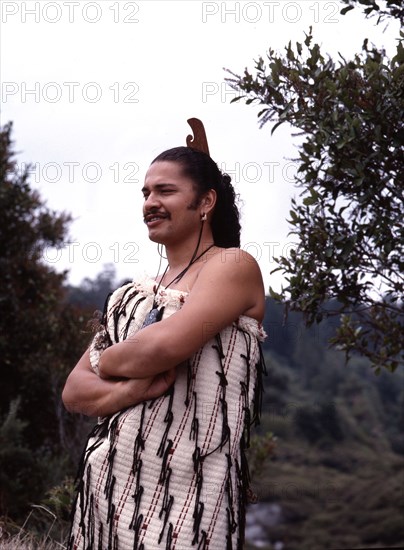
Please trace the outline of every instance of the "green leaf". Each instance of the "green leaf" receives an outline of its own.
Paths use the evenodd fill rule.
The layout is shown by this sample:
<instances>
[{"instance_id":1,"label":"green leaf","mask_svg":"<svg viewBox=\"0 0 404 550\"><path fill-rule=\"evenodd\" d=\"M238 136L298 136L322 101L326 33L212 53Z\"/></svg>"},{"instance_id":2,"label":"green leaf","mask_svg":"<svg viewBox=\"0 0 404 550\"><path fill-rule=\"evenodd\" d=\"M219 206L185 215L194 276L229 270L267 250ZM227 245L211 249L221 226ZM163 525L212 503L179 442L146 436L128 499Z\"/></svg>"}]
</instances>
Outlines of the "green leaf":
<instances>
[{"instance_id":1,"label":"green leaf","mask_svg":"<svg viewBox=\"0 0 404 550\"><path fill-rule=\"evenodd\" d=\"M280 120L272 127L271 131L271 135L273 135L276 129L282 124L286 122L286 120L282 119Z\"/></svg>"},{"instance_id":2,"label":"green leaf","mask_svg":"<svg viewBox=\"0 0 404 550\"><path fill-rule=\"evenodd\" d=\"M270 285L269 290L270 297L277 301L282 301L282 298L280 294L273 290L271 286Z\"/></svg>"},{"instance_id":3,"label":"green leaf","mask_svg":"<svg viewBox=\"0 0 404 550\"><path fill-rule=\"evenodd\" d=\"M341 15L344 15L351 10L354 9L354 6L348 6L344 8L340 11Z\"/></svg>"},{"instance_id":4,"label":"green leaf","mask_svg":"<svg viewBox=\"0 0 404 550\"><path fill-rule=\"evenodd\" d=\"M315 204L317 202L317 198L313 196L311 196L303 199L303 204L307 206L309 206Z\"/></svg>"}]
</instances>

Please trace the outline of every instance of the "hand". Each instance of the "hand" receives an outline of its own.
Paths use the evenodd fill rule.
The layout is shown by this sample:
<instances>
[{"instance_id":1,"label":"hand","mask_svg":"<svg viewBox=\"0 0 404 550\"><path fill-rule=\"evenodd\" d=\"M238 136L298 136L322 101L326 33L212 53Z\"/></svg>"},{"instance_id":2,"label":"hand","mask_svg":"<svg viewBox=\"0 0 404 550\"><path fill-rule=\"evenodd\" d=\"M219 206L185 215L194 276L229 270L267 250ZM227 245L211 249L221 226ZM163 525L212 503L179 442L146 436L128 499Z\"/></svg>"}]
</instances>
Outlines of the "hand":
<instances>
[{"instance_id":1,"label":"hand","mask_svg":"<svg viewBox=\"0 0 404 550\"><path fill-rule=\"evenodd\" d=\"M175 368L165 371L153 377L137 379L128 379L121 382L126 396L127 406L134 405L147 400L151 400L161 396L167 391L174 382L176 377L176 369Z\"/></svg>"}]
</instances>

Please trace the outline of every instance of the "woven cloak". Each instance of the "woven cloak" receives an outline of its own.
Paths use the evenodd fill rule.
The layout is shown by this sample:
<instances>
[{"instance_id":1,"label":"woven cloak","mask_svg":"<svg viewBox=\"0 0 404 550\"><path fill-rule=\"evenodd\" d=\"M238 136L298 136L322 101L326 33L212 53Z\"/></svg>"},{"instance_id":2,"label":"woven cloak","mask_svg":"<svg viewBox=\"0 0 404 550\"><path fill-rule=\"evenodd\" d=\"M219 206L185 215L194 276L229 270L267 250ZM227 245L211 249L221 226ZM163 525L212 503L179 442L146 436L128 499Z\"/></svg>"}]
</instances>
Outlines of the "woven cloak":
<instances>
[{"instance_id":1,"label":"woven cloak","mask_svg":"<svg viewBox=\"0 0 404 550\"><path fill-rule=\"evenodd\" d=\"M113 549L155 550L159 549L188 550L192 548L213 550L242 549L244 540L245 510L249 481L245 450L249 444L250 425L258 423L261 404L262 379L265 369L260 343L265 336L258 322L243 315L231 326L211 338L191 359L178 367L175 384L164 396L129 408L107 418L101 418L89 436L80 466L77 497L74 506L68 550ZM95 336L90 349L91 364L96 373L100 355L107 346L125 339L140 329L146 315L152 307L154 281L145 275L126 285L113 292L104 313L101 327ZM163 319L178 311L187 298L187 293L161 287L156 298L159 307L164 307Z\"/></svg>"}]
</instances>

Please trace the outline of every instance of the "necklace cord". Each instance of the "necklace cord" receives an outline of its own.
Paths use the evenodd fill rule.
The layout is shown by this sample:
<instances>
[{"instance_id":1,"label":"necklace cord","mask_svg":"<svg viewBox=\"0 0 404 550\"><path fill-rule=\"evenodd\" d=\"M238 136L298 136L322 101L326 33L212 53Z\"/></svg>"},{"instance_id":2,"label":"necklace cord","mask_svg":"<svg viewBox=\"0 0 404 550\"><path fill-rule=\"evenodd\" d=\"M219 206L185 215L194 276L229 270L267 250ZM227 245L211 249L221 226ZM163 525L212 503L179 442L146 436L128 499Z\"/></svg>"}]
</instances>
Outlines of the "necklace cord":
<instances>
[{"instance_id":1,"label":"necklace cord","mask_svg":"<svg viewBox=\"0 0 404 550\"><path fill-rule=\"evenodd\" d=\"M153 290L154 293L153 306L149 313L147 315L143 323L142 328L146 327L156 322L160 321L163 315L164 309L164 305L159 311L156 301L156 297L162 282L169 268L169 264L168 264L157 286ZM167 288L172 284L179 281L186 273L193 263L197 261L213 247L216 245L213 243L201 253L197 257L196 254L198 249L201 241L203 222L202 224L197 245L195 250L192 256L190 261L184 270L183 270L169 283L164 287Z\"/></svg>"},{"instance_id":2,"label":"necklace cord","mask_svg":"<svg viewBox=\"0 0 404 550\"><path fill-rule=\"evenodd\" d=\"M201 227L199 234L197 245L191 258L188 264L172 281L165 286L166 289L173 284L179 282L183 277L192 265L197 261L215 245L215 243L213 243L206 249L201 253L197 257L196 254L198 249L201 241L203 226L202 222ZM163 280L169 268L169 264L168 264L162 276L154 293L156 296Z\"/></svg>"},{"instance_id":3,"label":"necklace cord","mask_svg":"<svg viewBox=\"0 0 404 550\"><path fill-rule=\"evenodd\" d=\"M198 249L200 245L202 235L203 227L203 222L201 222L201 224L197 244L190 261L189 262L185 269L178 274L168 285L165 285L165 289L166 288L175 282L179 282L181 279L186 273L193 263L195 263L208 249L201 254L201 255L196 258L195 257Z\"/></svg>"}]
</instances>

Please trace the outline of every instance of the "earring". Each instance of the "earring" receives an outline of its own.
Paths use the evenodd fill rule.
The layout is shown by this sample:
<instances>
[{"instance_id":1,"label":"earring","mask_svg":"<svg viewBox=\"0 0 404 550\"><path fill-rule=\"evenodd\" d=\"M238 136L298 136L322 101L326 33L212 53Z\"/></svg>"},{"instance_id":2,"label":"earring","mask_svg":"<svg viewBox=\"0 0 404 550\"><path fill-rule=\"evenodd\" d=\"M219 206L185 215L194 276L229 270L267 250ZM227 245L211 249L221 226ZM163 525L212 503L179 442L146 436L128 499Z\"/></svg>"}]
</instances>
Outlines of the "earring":
<instances>
[{"instance_id":1,"label":"earring","mask_svg":"<svg viewBox=\"0 0 404 550\"><path fill-rule=\"evenodd\" d=\"M207 216L206 213L202 213L204 214L201 214L201 221L203 222L207 220Z\"/></svg>"}]
</instances>

